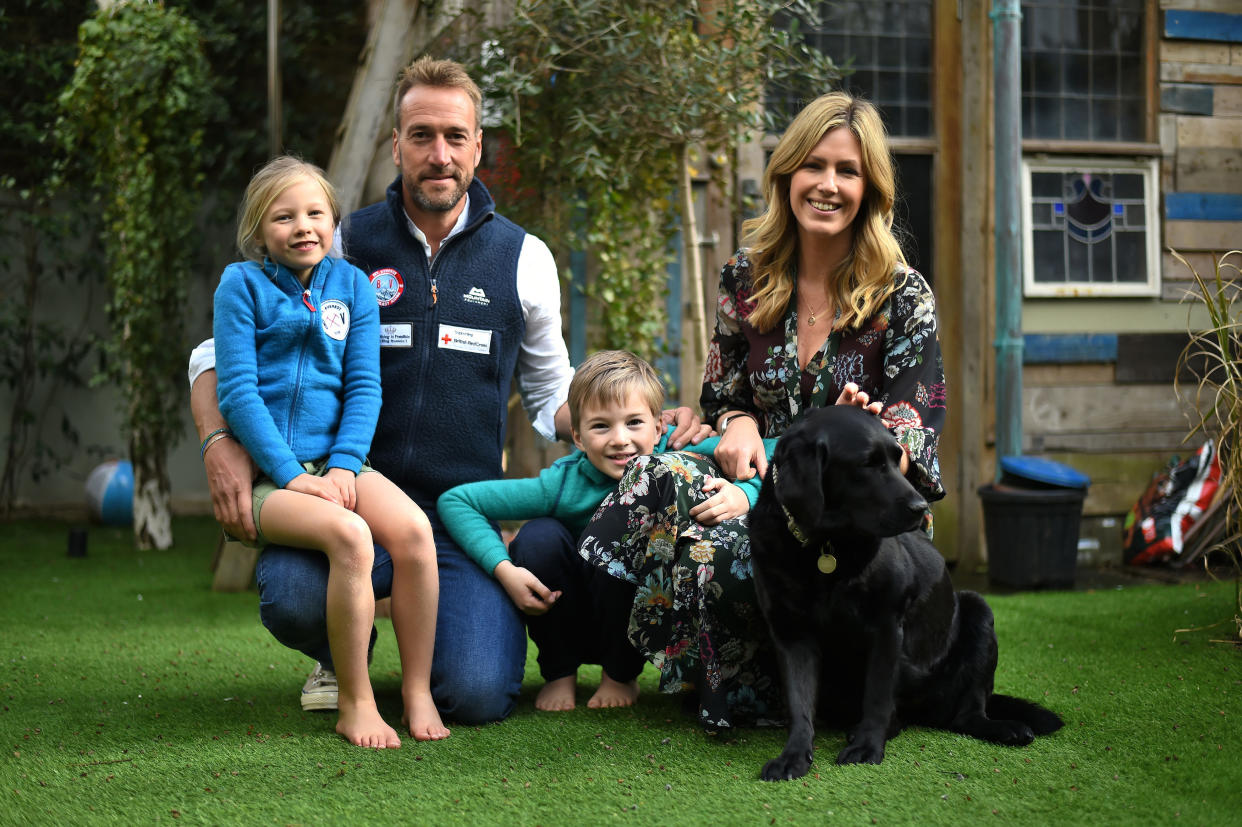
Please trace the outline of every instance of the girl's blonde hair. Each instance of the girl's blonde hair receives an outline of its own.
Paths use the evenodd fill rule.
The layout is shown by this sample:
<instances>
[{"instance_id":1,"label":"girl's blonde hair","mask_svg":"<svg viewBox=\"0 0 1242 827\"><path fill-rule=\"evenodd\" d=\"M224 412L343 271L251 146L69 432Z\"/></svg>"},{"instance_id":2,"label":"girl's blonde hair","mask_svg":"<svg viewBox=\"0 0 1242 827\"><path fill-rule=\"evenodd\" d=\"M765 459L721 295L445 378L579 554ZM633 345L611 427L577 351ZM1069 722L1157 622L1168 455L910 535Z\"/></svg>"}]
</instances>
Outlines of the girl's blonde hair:
<instances>
[{"instance_id":1,"label":"girl's blonde hair","mask_svg":"<svg viewBox=\"0 0 1242 827\"><path fill-rule=\"evenodd\" d=\"M244 258L261 263L266 255L261 232L261 223L264 215L272 204L287 188L303 178L311 179L321 186L329 202L334 226L340 223L340 209L335 190L320 167L291 156L279 156L268 162L253 176L246 189L239 211L236 241L238 250Z\"/></svg>"},{"instance_id":2,"label":"girl's blonde hair","mask_svg":"<svg viewBox=\"0 0 1242 827\"><path fill-rule=\"evenodd\" d=\"M857 328L877 311L894 289L893 267L906 261L892 230L895 191L895 177L885 129L873 104L843 92L831 92L812 101L796 117L777 144L764 172L763 185L767 205L764 214L743 223L744 243L751 248L755 307L747 319L756 329L767 333L783 318L794 291L798 248L797 223L790 204L790 182L793 174L820 140L833 128L848 128L859 141L865 185L863 200L853 224L852 250L830 276L829 293L840 314L840 329Z\"/></svg>"}]
</instances>

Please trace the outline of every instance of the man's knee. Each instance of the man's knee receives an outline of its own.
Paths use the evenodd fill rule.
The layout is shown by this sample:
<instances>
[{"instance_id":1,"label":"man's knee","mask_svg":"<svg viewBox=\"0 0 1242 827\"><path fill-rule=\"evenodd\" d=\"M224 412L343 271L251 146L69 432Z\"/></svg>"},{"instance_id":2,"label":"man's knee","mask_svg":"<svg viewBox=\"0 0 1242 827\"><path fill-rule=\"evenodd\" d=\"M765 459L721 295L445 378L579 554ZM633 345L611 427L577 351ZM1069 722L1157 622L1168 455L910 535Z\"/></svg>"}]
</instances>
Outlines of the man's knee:
<instances>
[{"instance_id":1,"label":"man's knee","mask_svg":"<svg viewBox=\"0 0 1242 827\"><path fill-rule=\"evenodd\" d=\"M318 595L318 600L308 599L311 595L301 595L294 593L284 592L265 599L261 596L259 613L261 622L278 641L289 648L304 650L315 645L326 637L326 614L323 594Z\"/></svg>"},{"instance_id":2,"label":"man's knee","mask_svg":"<svg viewBox=\"0 0 1242 827\"><path fill-rule=\"evenodd\" d=\"M497 671L490 675L477 673L472 675L460 670L433 686L433 697L441 713L446 719L465 725L476 725L504 720L510 715L515 707L520 687L520 679L516 682L510 675L502 675Z\"/></svg>"},{"instance_id":3,"label":"man's knee","mask_svg":"<svg viewBox=\"0 0 1242 827\"><path fill-rule=\"evenodd\" d=\"M529 521L521 528L509 545L510 556L515 565L530 569L538 575L544 572L551 572L579 562L576 546L576 539L561 522L553 518L538 518Z\"/></svg>"}]
</instances>

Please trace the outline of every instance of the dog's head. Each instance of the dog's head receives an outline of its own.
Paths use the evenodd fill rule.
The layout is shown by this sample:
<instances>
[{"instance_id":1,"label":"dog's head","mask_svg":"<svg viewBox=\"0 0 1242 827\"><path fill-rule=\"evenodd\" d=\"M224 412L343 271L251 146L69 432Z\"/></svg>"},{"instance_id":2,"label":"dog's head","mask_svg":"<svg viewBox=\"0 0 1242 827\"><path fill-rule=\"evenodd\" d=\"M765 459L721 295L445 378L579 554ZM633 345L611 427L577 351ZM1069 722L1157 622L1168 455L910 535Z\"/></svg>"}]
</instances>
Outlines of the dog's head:
<instances>
[{"instance_id":1,"label":"dog's head","mask_svg":"<svg viewBox=\"0 0 1242 827\"><path fill-rule=\"evenodd\" d=\"M780 438L771 461L777 472L773 479L776 499L806 535L814 537L845 531L878 537L894 536L919 527L929 504L902 475L900 468L902 449L876 416L851 405L809 410Z\"/></svg>"}]
</instances>

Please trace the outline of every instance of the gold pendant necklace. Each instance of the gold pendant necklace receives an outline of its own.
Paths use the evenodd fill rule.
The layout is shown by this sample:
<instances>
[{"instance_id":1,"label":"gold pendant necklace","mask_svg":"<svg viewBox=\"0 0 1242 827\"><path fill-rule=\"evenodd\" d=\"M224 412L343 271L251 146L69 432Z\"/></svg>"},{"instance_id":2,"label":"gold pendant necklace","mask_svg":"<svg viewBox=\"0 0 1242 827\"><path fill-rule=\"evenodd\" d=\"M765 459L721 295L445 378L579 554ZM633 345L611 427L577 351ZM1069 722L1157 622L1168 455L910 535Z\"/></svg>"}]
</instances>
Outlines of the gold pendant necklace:
<instances>
[{"instance_id":1,"label":"gold pendant necklace","mask_svg":"<svg viewBox=\"0 0 1242 827\"><path fill-rule=\"evenodd\" d=\"M817 316L819 313L826 309L827 305L817 311L813 311L809 313L807 320L808 326L812 327L816 324Z\"/></svg>"}]
</instances>

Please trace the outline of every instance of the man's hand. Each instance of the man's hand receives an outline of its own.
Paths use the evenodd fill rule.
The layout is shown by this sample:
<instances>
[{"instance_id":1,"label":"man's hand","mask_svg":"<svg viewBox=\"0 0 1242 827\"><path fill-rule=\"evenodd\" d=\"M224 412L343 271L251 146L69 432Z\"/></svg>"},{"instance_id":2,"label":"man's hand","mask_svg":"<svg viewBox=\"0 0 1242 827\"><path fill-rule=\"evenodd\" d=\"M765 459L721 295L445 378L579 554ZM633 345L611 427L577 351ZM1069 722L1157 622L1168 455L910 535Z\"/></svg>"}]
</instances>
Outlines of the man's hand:
<instances>
[{"instance_id":1,"label":"man's hand","mask_svg":"<svg viewBox=\"0 0 1242 827\"><path fill-rule=\"evenodd\" d=\"M230 437L212 442L203 458L209 489L211 494L215 519L228 534L239 539L255 541L257 537L252 510L252 484L256 469L249 455L238 441Z\"/></svg>"},{"instance_id":2,"label":"man's hand","mask_svg":"<svg viewBox=\"0 0 1242 827\"><path fill-rule=\"evenodd\" d=\"M707 476L704 479L703 489L705 493L716 492L706 500L693 507L689 513L692 519L706 526L713 526L725 520L734 518L748 513L750 506L749 501L742 489L722 478Z\"/></svg>"},{"instance_id":3,"label":"man's hand","mask_svg":"<svg viewBox=\"0 0 1242 827\"><path fill-rule=\"evenodd\" d=\"M691 408L684 406L661 412L661 423L666 429L669 424L674 426L673 430L669 437L667 444L669 450L679 450L689 444L697 444L710 435L711 431L710 425L704 425Z\"/></svg>"},{"instance_id":4,"label":"man's hand","mask_svg":"<svg viewBox=\"0 0 1242 827\"><path fill-rule=\"evenodd\" d=\"M232 438L223 438L212 442L203 457L207 480L212 497L214 516L227 533L236 538L252 541L257 539L252 510L252 484L256 470L252 460L240 443ZM199 376L191 389L191 409L200 440L226 425L219 411L216 387L217 376L215 370L208 370Z\"/></svg>"},{"instance_id":5,"label":"man's hand","mask_svg":"<svg viewBox=\"0 0 1242 827\"><path fill-rule=\"evenodd\" d=\"M496 567L493 573L513 602L523 613L534 616L545 614L562 594L560 591L551 591L531 572L526 568L517 566L509 560L502 560Z\"/></svg>"}]
</instances>

